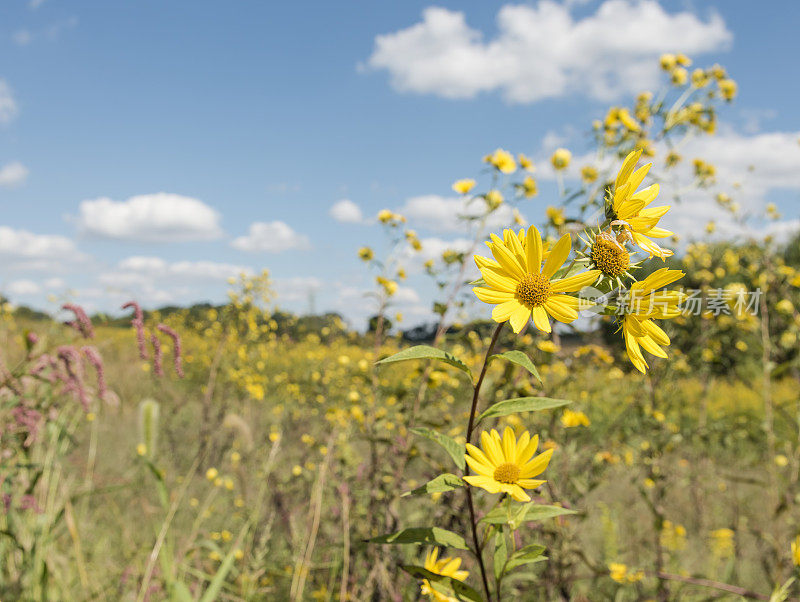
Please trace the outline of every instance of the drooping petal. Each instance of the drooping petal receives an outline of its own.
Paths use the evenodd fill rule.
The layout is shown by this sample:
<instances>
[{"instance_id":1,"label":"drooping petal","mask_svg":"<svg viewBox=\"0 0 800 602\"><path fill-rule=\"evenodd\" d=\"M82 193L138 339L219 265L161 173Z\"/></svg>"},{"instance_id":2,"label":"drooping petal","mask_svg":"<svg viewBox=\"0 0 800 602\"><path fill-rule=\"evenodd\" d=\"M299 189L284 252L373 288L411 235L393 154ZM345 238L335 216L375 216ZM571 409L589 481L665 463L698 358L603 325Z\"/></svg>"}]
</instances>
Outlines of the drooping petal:
<instances>
[{"instance_id":1,"label":"drooping petal","mask_svg":"<svg viewBox=\"0 0 800 602\"><path fill-rule=\"evenodd\" d=\"M560 322L568 324L572 322L578 318L578 312L573 308L566 304L561 303L559 298L567 295L553 295L545 302L544 307L548 313Z\"/></svg>"},{"instance_id":2,"label":"drooping petal","mask_svg":"<svg viewBox=\"0 0 800 602\"><path fill-rule=\"evenodd\" d=\"M537 328L543 332L547 333L551 333L551 328L547 312L544 307L540 306L532 308L532 318L534 323Z\"/></svg>"},{"instance_id":3,"label":"drooping petal","mask_svg":"<svg viewBox=\"0 0 800 602\"><path fill-rule=\"evenodd\" d=\"M521 479L517 482L520 486L526 489L534 489L547 482L545 480L529 479Z\"/></svg>"},{"instance_id":4,"label":"drooping petal","mask_svg":"<svg viewBox=\"0 0 800 602\"><path fill-rule=\"evenodd\" d=\"M525 308L515 299L504 302L494 307L492 314L492 319L496 322L500 323L508 320L515 311L520 308Z\"/></svg>"},{"instance_id":5,"label":"drooping petal","mask_svg":"<svg viewBox=\"0 0 800 602\"><path fill-rule=\"evenodd\" d=\"M463 477L466 482L474 486L483 488L490 493L499 493L501 490L501 484L489 477L478 475L476 476L467 476Z\"/></svg>"},{"instance_id":6,"label":"drooping petal","mask_svg":"<svg viewBox=\"0 0 800 602\"><path fill-rule=\"evenodd\" d=\"M531 318L531 310L523 305L520 304L519 308L515 309L509 319L513 332L517 334L522 330Z\"/></svg>"}]
</instances>

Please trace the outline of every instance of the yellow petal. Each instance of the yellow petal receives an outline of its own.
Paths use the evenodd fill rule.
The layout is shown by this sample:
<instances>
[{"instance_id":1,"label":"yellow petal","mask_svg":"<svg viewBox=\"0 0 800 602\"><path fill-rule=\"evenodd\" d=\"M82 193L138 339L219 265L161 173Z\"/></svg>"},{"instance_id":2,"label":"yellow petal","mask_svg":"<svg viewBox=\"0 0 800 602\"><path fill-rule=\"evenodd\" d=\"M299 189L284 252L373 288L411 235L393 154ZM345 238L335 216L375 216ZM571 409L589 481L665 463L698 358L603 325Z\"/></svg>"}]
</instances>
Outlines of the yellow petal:
<instances>
[{"instance_id":1,"label":"yellow petal","mask_svg":"<svg viewBox=\"0 0 800 602\"><path fill-rule=\"evenodd\" d=\"M540 234L538 230L535 226L531 225L528 230L526 242L527 262L527 269L529 273L535 274L539 274L541 270L542 256L542 242Z\"/></svg>"},{"instance_id":2,"label":"yellow petal","mask_svg":"<svg viewBox=\"0 0 800 602\"><path fill-rule=\"evenodd\" d=\"M472 289L478 299L484 302L492 304L497 304L512 300L514 299L514 294L507 291L498 291L493 289L482 287L476 287Z\"/></svg>"},{"instance_id":3,"label":"yellow petal","mask_svg":"<svg viewBox=\"0 0 800 602\"><path fill-rule=\"evenodd\" d=\"M542 275L549 280L557 270L561 267L568 257L571 250L571 238L569 234L564 234L554 246L542 270Z\"/></svg>"},{"instance_id":4,"label":"yellow petal","mask_svg":"<svg viewBox=\"0 0 800 602\"><path fill-rule=\"evenodd\" d=\"M500 323L509 319L513 314L516 311L520 308L525 308L517 300L513 299L512 300L504 302L494 307L492 314L492 319L496 322Z\"/></svg>"},{"instance_id":5,"label":"yellow petal","mask_svg":"<svg viewBox=\"0 0 800 602\"><path fill-rule=\"evenodd\" d=\"M590 270L565 278L551 281L551 292L571 292L578 291L585 287L593 284L601 274L600 270Z\"/></svg>"},{"instance_id":6,"label":"yellow petal","mask_svg":"<svg viewBox=\"0 0 800 602\"><path fill-rule=\"evenodd\" d=\"M551 328L547 312L542 306L532 308L532 318L535 325L538 329L546 333L551 333Z\"/></svg>"},{"instance_id":7,"label":"yellow petal","mask_svg":"<svg viewBox=\"0 0 800 602\"><path fill-rule=\"evenodd\" d=\"M566 295L553 295L544 304L546 311L558 321L564 323L569 324L578 318L578 314L576 310L568 305L560 302L559 298Z\"/></svg>"},{"instance_id":8,"label":"yellow petal","mask_svg":"<svg viewBox=\"0 0 800 602\"><path fill-rule=\"evenodd\" d=\"M521 478L529 478L537 476L545 470L549 463L553 452L553 448L546 450L534 458L523 466L521 472Z\"/></svg>"},{"instance_id":9,"label":"yellow petal","mask_svg":"<svg viewBox=\"0 0 800 602\"><path fill-rule=\"evenodd\" d=\"M516 439L513 430L510 426L506 426L502 439L502 446L504 454L505 463L513 462L516 455Z\"/></svg>"},{"instance_id":10,"label":"yellow petal","mask_svg":"<svg viewBox=\"0 0 800 602\"><path fill-rule=\"evenodd\" d=\"M518 334L523 329L530 319L531 315L531 310L517 302L519 306L511 315L509 319L513 332Z\"/></svg>"}]
</instances>

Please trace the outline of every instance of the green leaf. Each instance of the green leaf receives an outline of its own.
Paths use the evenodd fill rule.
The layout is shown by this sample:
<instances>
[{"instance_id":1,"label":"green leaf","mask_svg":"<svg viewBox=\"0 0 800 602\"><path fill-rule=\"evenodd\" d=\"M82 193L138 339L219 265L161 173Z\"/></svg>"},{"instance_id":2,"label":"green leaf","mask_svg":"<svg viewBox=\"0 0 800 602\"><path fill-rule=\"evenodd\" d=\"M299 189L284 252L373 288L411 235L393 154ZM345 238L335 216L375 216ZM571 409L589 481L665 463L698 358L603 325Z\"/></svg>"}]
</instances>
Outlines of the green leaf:
<instances>
[{"instance_id":1,"label":"green leaf","mask_svg":"<svg viewBox=\"0 0 800 602\"><path fill-rule=\"evenodd\" d=\"M450 531L436 527L419 527L404 529L395 533L379 536L366 540L371 543L392 544L408 544L421 543L434 544L464 550L468 549L466 542L462 536Z\"/></svg>"},{"instance_id":2,"label":"green leaf","mask_svg":"<svg viewBox=\"0 0 800 602\"><path fill-rule=\"evenodd\" d=\"M423 567L411 565L402 565L401 568L406 572L412 576L419 579L427 579L433 588L442 593L449 594L452 592L458 600L468 600L474 602L483 602L481 595L474 589L465 583L451 577L437 574L427 570ZM447 585L450 591L442 587Z\"/></svg>"},{"instance_id":3,"label":"green leaf","mask_svg":"<svg viewBox=\"0 0 800 602\"><path fill-rule=\"evenodd\" d=\"M478 286L485 287L486 285L486 281L482 278L480 278L467 283L466 282L467 286Z\"/></svg>"},{"instance_id":4,"label":"green leaf","mask_svg":"<svg viewBox=\"0 0 800 602\"><path fill-rule=\"evenodd\" d=\"M378 361L377 364L384 364L412 360L423 360L428 359L441 361L459 369L472 378L472 374L467 365L453 355L442 350L426 345L419 345L404 350L391 356Z\"/></svg>"},{"instance_id":5,"label":"green leaf","mask_svg":"<svg viewBox=\"0 0 800 602\"><path fill-rule=\"evenodd\" d=\"M521 397L498 402L487 409L478 417L478 421L488 418L494 418L522 412L547 410L564 406L570 404L572 401L540 397Z\"/></svg>"},{"instance_id":6,"label":"green leaf","mask_svg":"<svg viewBox=\"0 0 800 602\"><path fill-rule=\"evenodd\" d=\"M458 476L450 473L445 473L438 476L422 486L411 491L403 493L401 497L413 495L419 495L444 492L453 490L464 486L465 482Z\"/></svg>"},{"instance_id":7,"label":"green leaf","mask_svg":"<svg viewBox=\"0 0 800 602\"><path fill-rule=\"evenodd\" d=\"M464 470L465 466L465 447L446 435L442 434L435 430L423 427L417 427L409 430L412 432L427 438L441 445L448 453L454 461L456 465L459 469Z\"/></svg>"},{"instance_id":8,"label":"green leaf","mask_svg":"<svg viewBox=\"0 0 800 602\"><path fill-rule=\"evenodd\" d=\"M532 505L527 510L524 517L520 522L527 522L543 520L555 517L562 515L575 514L575 511L557 506L543 505ZM506 524L508 521L508 515L505 507L498 507L486 514L480 521L492 524Z\"/></svg>"},{"instance_id":9,"label":"green leaf","mask_svg":"<svg viewBox=\"0 0 800 602\"><path fill-rule=\"evenodd\" d=\"M497 354L492 355L489 359L490 362L496 359L504 359L525 368L530 373L542 384L542 380L535 366L532 361L524 352L517 350L512 350Z\"/></svg>"},{"instance_id":10,"label":"green leaf","mask_svg":"<svg viewBox=\"0 0 800 602\"><path fill-rule=\"evenodd\" d=\"M509 559L506 565L506 571L510 571L520 566L545 560L547 558L543 554L546 548L543 546L536 544L530 544L516 551Z\"/></svg>"},{"instance_id":11,"label":"green leaf","mask_svg":"<svg viewBox=\"0 0 800 602\"><path fill-rule=\"evenodd\" d=\"M494 538L495 548L493 558L493 564L495 579L499 581L503 573L506 562L508 558L508 552L506 539L502 527L498 529Z\"/></svg>"}]
</instances>

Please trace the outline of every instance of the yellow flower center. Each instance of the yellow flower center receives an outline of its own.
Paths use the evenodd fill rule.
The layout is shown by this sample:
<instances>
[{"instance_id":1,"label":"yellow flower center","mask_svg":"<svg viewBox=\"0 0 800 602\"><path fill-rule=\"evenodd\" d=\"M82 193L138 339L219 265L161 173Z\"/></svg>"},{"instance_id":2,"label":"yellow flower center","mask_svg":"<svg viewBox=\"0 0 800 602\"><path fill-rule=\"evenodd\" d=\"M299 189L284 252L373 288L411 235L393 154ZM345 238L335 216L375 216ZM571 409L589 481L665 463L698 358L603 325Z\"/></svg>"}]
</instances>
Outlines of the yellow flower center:
<instances>
[{"instance_id":1,"label":"yellow flower center","mask_svg":"<svg viewBox=\"0 0 800 602\"><path fill-rule=\"evenodd\" d=\"M612 240L599 236L592 246L590 256L597 269L607 276L616 277L622 276L628 270L630 263L630 256L623 246Z\"/></svg>"},{"instance_id":2,"label":"yellow flower center","mask_svg":"<svg viewBox=\"0 0 800 602\"><path fill-rule=\"evenodd\" d=\"M547 300L551 294L551 286L549 280L540 274L527 273L519 282L516 289L516 293L517 299L527 307L530 308L543 305Z\"/></svg>"},{"instance_id":3,"label":"yellow flower center","mask_svg":"<svg viewBox=\"0 0 800 602\"><path fill-rule=\"evenodd\" d=\"M513 463L505 463L500 465L496 468L493 476L495 481L507 484L514 484L519 480L521 473L520 467Z\"/></svg>"}]
</instances>

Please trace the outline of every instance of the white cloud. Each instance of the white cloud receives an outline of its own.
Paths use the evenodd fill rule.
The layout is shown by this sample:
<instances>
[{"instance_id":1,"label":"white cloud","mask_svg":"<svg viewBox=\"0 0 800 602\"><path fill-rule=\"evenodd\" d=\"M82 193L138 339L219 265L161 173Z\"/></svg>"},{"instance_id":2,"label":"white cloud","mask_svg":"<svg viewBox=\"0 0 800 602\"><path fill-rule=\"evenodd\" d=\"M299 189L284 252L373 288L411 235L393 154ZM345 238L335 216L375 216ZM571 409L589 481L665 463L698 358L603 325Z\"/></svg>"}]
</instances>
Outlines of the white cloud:
<instances>
[{"instance_id":1,"label":"white cloud","mask_svg":"<svg viewBox=\"0 0 800 602\"><path fill-rule=\"evenodd\" d=\"M29 174L29 171L21 162L15 161L0 167L0 186L13 186L18 185L24 182Z\"/></svg>"},{"instance_id":2,"label":"white cloud","mask_svg":"<svg viewBox=\"0 0 800 602\"><path fill-rule=\"evenodd\" d=\"M310 243L307 237L296 232L288 225L280 220L271 222L256 222L251 225L247 235L235 238L230 245L241 251L254 252L277 253L292 249L310 249Z\"/></svg>"},{"instance_id":3,"label":"white cloud","mask_svg":"<svg viewBox=\"0 0 800 602\"><path fill-rule=\"evenodd\" d=\"M329 211L329 215L338 222L359 224L364 222L364 217L361 209L357 204L350 200L346 199L342 199L334 204Z\"/></svg>"},{"instance_id":4,"label":"white cloud","mask_svg":"<svg viewBox=\"0 0 800 602\"><path fill-rule=\"evenodd\" d=\"M423 195L407 199L403 206L399 209L400 213L409 219L415 226L441 232L450 231L458 231L463 232L469 229L468 222L461 218L482 214L484 210L481 199L466 200L462 197L444 197L437 195ZM486 226L489 228L506 227L513 223L513 209L507 205L503 205L489 216Z\"/></svg>"},{"instance_id":5,"label":"white cloud","mask_svg":"<svg viewBox=\"0 0 800 602\"><path fill-rule=\"evenodd\" d=\"M45 235L35 234L25 230L15 230L6 226L0 226L0 264L3 268L44 270L55 269L68 263L84 261L88 258L77 249L73 241L65 237L57 235Z\"/></svg>"},{"instance_id":6,"label":"white cloud","mask_svg":"<svg viewBox=\"0 0 800 602\"><path fill-rule=\"evenodd\" d=\"M23 29L15 32L12 36L12 41L16 44L20 46L24 46L29 44L32 39L32 34L27 30Z\"/></svg>"},{"instance_id":7,"label":"white cloud","mask_svg":"<svg viewBox=\"0 0 800 602\"><path fill-rule=\"evenodd\" d=\"M106 197L84 201L80 204L78 222L80 230L89 235L105 238L145 242L164 242L214 239L221 235L221 229L219 225L220 216L216 211L198 199L169 193L158 193L134 196L124 201L115 201Z\"/></svg>"},{"instance_id":8,"label":"white cloud","mask_svg":"<svg viewBox=\"0 0 800 602\"><path fill-rule=\"evenodd\" d=\"M8 293L14 296L20 296L35 295L41 293L41 287L35 282L31 280L17 280L9 283L5 288Z\"/></svg>"},{"instance_id":9,"label":"white cloud","mask_svg":"<svg viewBox=\"0 0 800 602\"><path fill-rule=\"evenodd\" d=\"M664 52L683 52L694 55L727 48L733 37L720 15L711 14L706 22L691 12L668 13L654 0L607 0L592 14L578 20L570 14L569 7L545 0L534 6L505 4L497 14L498 33L494 39L484 40L483 33L468 26L464 13L431 6L423 11L421 22L393 33L376 36L374 50L367 63L369 68L388 70L393 87L401 91L436 95L448 98L471 98L481 92L500 91L509 102L526 103L573 94L580 94L606 101L625 93L635 93L658 82L657 57Z\"/></svg>"},{"instance_id":10,"label":"white cloud","mask_svg":"<svg viewBox=\"0 0 800 602\"><path fill-rule=\"evenodd\" d=\"M6 124L13 120L18 113L18 107L11 90L5 80L0 79L0 124Z\"/></svg>"},{"instance_id":11,"label":"white cloud","mask_svg":"<svg viewBox=\"0 0 800 602\"><path fill-rule=\"evenodd\" d=\"M149 279L190 280L225 280L243 273L252 273L251 269L244 266L207 261L189 261L169 262L159 257L149 256L131 256L119 262L116 273L108 274L103 277L105 284L113 284L113 279L120 274L135 274L146 275Z\"/></svg>"}]
</instances>

